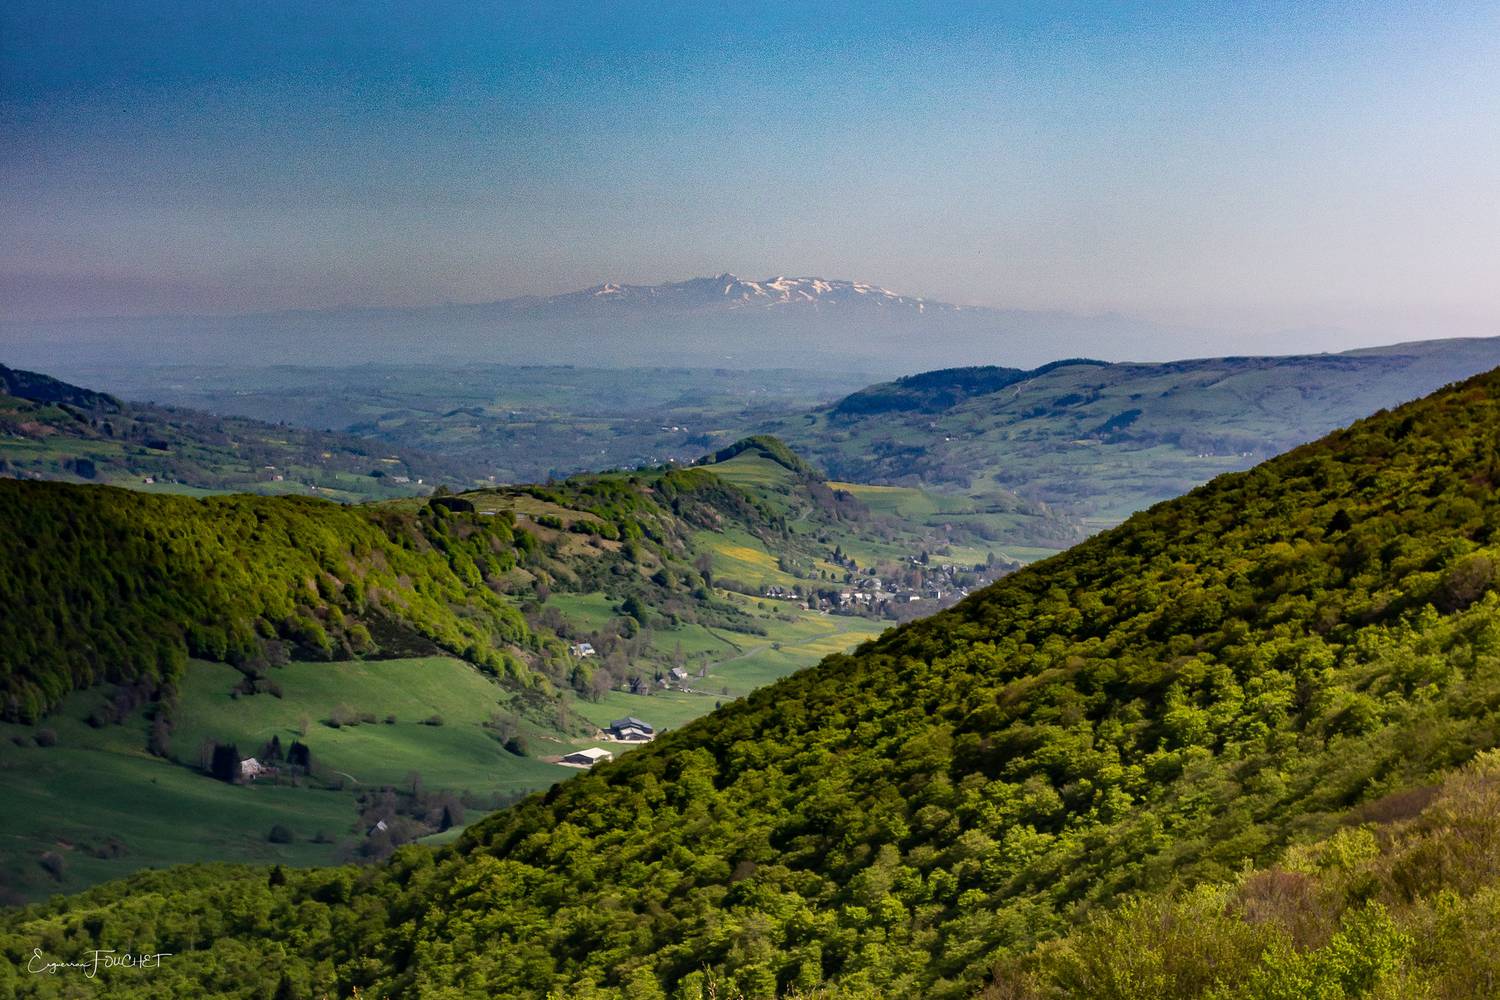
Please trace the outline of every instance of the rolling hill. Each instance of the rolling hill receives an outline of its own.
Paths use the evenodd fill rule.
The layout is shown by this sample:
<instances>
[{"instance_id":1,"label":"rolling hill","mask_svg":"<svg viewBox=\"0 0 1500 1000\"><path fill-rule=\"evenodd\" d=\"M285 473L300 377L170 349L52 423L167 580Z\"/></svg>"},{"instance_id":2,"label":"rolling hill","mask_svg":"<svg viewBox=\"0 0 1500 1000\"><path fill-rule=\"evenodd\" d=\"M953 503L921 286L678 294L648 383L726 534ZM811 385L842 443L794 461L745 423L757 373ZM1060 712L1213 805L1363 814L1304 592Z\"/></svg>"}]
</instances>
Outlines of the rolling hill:
<instances>
[{"instance_id":1,"label":"rolling hill","mask_svg":"<svg viewBox=\"0 0 1500 1000\"><path fill-rule=\"evenodd\" d=\"M934 487L958 494L998 486L1097 526L1116 523L1131 513L1183 493L1219 473L1244 469L1374 411L1391 407L1500 364L1500 338L1425 342L1333 355L1222 358L1154 364L1057 361L1031 371L993 367L932 371L868 387L828 406L762 425L837 479L879 484Z\"/></svg>"},{"instance_id":2,"label":"rolling hill","mask_svg":"<svg viewBox=\"0 0 1500 1000\"><path fill-rule=\"evenodd\" d=\"M153 491L198 492L310 493L341 501L379 499L426 493L439 478L465 484L479 478L461 461L433 458L353 436L149 404L131 403L43 375L0 365L0 476L103 483Z\"/></svg>"},{"instance_id":3,"label":"rolling hill","mask_svg":"<svg viewBox=\"0 0 1500 1000\"><path fill-rule=\"evenodd\" d=\"M379 443L373 446L442 455L501 483L541 482L586 472L690 462L743 436L744 429L789 411L799 412L836 399L869 383L872 375L815 369L768 369L753 371L667 367L616 369L556 365L418 364L363 364L353 367L299 366L211 367L172 364L133 368L75 365L65 370L71 380L132 399L148 399L182 408L335 431Z\"/></svg>"},{"instance_id":4,"label":"rolling hill","mask_svg":"<svg viewBox=\"0 0 1500 1000\"><path fill-rule=\"evenodd\" d=\"M1241 469L1367 414L1500 365L1500 338L1424 342L1334 355L1221 358L1160 364L1051 361L1038 369L987 367L930 371L883 383L824 369L736 372L726 370L397 366L276 369L161 368L94 372L85 383L199 409L334 428L369 440L367 447L446 456L476 475L511 483L560 479L584 471L691 462L757 431L776 435L838 482L942 491L951 503L988 507L1016 494L1092 531L1225 472ZM1049 547L1044 539L1012 534L1001 539L1008 546Z\"/></svg>"},{"instance_id":5,"label":"rolling hill","mask_svg":"<svg viewBox=\"0 0 1500 1000\"><path fill-rule=\"evenodd\" d=\"M211 867L153 873L7 914L1 948L18 964L39 944L63 959L99 946L172 952L159 969L105 971L116 996L196 995L229 981L248 995L595 997L814 996L1097 996L1226 997L1488 995L1462 977L1488 958L1471 941L1500 885L1492 817L1493 757L1474 757L1500 743L1500 502L1500 372L1473 379L1155 507L1059 556L1010 576L958 605L765 688L470 828L440 853L410 847L380 868L296 871ZM25 996L61 996L65 981L12 973L8 984ZM1327 886L1326 906L1285 886ZM1061 947L1039 952L1038 943L1072 930Z\"/></svg>"}]
</instances>

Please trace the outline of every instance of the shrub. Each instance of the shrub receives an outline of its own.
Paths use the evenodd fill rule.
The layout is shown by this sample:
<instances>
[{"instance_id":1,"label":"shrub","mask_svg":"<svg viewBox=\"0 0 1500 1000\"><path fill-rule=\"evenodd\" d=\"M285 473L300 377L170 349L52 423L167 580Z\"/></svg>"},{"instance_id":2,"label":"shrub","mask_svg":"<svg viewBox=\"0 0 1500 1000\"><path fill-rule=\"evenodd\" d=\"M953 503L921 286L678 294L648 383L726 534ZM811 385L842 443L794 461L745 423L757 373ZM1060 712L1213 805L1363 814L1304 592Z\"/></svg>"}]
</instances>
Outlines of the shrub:
<instances>
[{"instance_id":1,"label":"shrub","mask_svg":"<svg viewBox=\"0 0 1500 1000\"><path fill-rule=\"evenodd\" d=\"M1443 574L1438 595L1439 604L1447 611L1460 611L1475 603L1496 581L1496 569L1493 560L1485 554L1473 554L1458 560Z\"/></svg>"},{"instance_id":2,"label":"shrub","mask_svg":"<svg viewBox=\"0 0 1500 1000\"><path fill-rule=\"evenodd\" d=\"M444 725L444 720L442 716L438 714L435 714L422 721L424 725L433 726L440 726Z\"/></svg>"},{"instance_id":3,"label":"shrub","mask_svg":"<svg viewBox=\"0 0 1500 1000\"><path fill-rule=\"evenodd\" d=\"M271 828L268 835L268 839L271 843L282 844L290 844L294 842L295 838L291 830L283 825L277 824Z\"/></svg>"},{"instance_id":4,"label":"shrub","mask_svg":"<svg viewBox=\"0 0 1500 1000\"><path fill-rule=\"evenodd\" d=\"M348 726L358 725L361 720L359 714L355 710L344 704L340 704L332 709L326 721L326 725L336 729Z\"/></svg>"},{"instance_id":5,"label":"shrub","mask_svg":"<svg viewBox=\"0 0 1500 1000\"><path fill-rule=\"evenodd\" d=\"M53 851L43 852L38 861L39 865L56 881L61 881L65 872L66 862L60 853Z\"/></svg>"},{"instance_id":6,"label":"shrub","mask_svg":"<svg viewBox=\"0 0 1500 1000\"><path fill-rule=\"evenodd\" d=\"M35 734L34 738L35 742L38 747L51 747L56 745L58 741L57 733L52 728L40 728Z\"/></svg>"}]
</instances>

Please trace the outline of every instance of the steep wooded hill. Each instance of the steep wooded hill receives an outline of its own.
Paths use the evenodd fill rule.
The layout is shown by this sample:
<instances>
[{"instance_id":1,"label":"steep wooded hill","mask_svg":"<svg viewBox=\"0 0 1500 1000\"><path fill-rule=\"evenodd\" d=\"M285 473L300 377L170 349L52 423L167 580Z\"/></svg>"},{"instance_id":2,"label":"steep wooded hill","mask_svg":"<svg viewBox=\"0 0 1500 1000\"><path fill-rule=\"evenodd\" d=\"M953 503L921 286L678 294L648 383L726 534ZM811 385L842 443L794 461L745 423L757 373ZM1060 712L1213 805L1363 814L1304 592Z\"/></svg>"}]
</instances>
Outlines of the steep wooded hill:
<instances>
[{"instance_id":1,"label":"steep wooded hill","mask_svg":"<svg viewBox=\"0 0 1500 1000\"><path fill-rule=\"evenodd\" d=\"M447 511L427 505L410 512L370 507L352 508L312 499L237 496L200 499L146 494L111 487L0 480L0 518L9 528L0 537L0 604L0 672L6 718L33 720L71 690L107 682L140 686L149 698L175 683L189 655L236 663L254 678L292 653L317 658L446 649L520 682L535 679L513 652L529 635L519 613L483 584L516 564L518 547L528 543L504 518L454 524Z\"/></svg>"}]
</instances>

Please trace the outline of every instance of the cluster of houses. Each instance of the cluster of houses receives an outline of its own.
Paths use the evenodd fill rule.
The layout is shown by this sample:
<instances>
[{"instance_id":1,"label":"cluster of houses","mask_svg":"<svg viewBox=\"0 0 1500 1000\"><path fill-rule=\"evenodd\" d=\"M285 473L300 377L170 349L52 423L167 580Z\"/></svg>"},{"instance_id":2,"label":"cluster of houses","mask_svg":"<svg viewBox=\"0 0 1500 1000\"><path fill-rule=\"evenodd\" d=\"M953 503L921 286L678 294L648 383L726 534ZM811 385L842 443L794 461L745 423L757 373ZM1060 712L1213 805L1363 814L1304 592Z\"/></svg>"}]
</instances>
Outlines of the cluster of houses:
<instances>
[{"instance_id":1,"label":"cluster of houses","mask_svg":"<svg viewBox=\"0 0 1500 1000\"><path fill-rule=\"evenodd\" d=\"M883 614L891 611L893 607L922 601L957 600L967 596L970 591L968 587L941 579L925 582L917 587L888 589L878 576L856 580L840 589L819 589L802 596L776 584L763 589L763 597L796 601L805 609L848 614Z\"/></svg>"},{"instance_id":2,"label":"cluster of houses","mask_svg":"<svg viewBox=\"0 0 1500 1000\"><path fill-rule=\"evenodd\" d=\"M931 564L918 557L910 557L908 566L897 567L896 580L859 572L852 560L844 561L836 557L837 561L851 570L841 588L812 584L806 588L769 584L762 589L762 597L780 600L796 601L802 608L826 612L880 617L905 618L914 613L905 606L923 602L935 602L940 608L968 596L972 589L989 583L1015 566L1008 563L994 567L976 566L971 569L948 564Z\"/></svg>"}]
</instances>

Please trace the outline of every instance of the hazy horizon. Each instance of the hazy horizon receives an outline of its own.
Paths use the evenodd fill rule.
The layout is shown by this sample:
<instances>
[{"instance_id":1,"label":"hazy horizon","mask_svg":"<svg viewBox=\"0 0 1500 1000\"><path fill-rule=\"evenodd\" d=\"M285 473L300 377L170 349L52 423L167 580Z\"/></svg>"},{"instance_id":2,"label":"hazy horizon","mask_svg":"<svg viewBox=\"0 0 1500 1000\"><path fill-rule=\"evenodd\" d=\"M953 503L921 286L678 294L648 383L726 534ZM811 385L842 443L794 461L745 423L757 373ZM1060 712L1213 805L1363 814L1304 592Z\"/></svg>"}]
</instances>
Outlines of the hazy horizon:
<instances>
[{"instance_id":1,"label":"hazy horizon","mask_svg":"<svg viewBox=\"0 0 1500 1000\"><path fill-rule=\"evenodd\" d=\"M1491 128L1499 110L1500 12L1490 9L1412 10L1402 4L1210 6L1023 5L996 12L960 4L895 4L654 7L514 4L502 8L151 3L58 7L24 0L0 10L0 220L0 319L23 324L84 317L239 316L295 310L408 307L561 294L610 281L648 285L729 271L750 278L787 274L852 279L955 304L1121 318L1192 331L1195 353L1327 349L1500 333L1500 287L1490 273L1500 247L1500 155Z\"/></svg>"}]
</instances>

